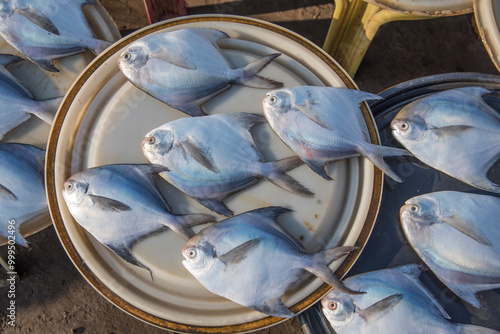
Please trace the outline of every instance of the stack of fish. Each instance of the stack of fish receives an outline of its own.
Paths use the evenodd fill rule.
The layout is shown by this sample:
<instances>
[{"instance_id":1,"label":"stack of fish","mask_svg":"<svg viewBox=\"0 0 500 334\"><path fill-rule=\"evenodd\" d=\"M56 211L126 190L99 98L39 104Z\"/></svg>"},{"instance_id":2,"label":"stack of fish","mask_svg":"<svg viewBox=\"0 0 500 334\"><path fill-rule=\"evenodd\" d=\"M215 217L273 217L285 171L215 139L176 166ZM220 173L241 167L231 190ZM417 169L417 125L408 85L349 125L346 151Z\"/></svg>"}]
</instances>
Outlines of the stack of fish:
<instances>
[{"instance_id":1,"label":"stack of fish","mask_svg":"<svg viewBox=\"0 0 500 334\"><path fill-rule=\"evenodd\" d=\"M93 0L76 0L58 1L36 0L10 1L1 0L0 5L0 36L22 56L7 54L0 54L0 89L2 97L0 101L0 139L34 115L50 125L63 97L56 97L42 101L37 101L32 92L7 69L8 65L26 60L36 63L44 71L59 72L54 64L54 60L90 50L97 55L112 43L96 39L84 15L82 7L89 5L97 6L97 2ZM43 166L44 151L24 144L0 144L2 155L2 180L0 186L3 192L1 209L3 217L0 232L5 237L13 237L5 225L9 221L15 222L15 240L18 245L27 246L27 242L19 232L20 225L47 210L43 179ZM22 172L23 179L6 176Z\"/></svg>"}]
</instances>

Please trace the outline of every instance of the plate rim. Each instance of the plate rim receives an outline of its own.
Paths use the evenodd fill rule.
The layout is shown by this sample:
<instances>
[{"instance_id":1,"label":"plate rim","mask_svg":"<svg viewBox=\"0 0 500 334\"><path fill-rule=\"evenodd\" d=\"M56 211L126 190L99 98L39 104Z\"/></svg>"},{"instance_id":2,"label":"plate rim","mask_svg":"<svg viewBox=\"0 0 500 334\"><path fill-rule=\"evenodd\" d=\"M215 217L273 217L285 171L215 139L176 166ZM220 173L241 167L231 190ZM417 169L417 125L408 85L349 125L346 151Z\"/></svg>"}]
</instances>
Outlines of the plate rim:
<instances>
[{"instance_id":1,"label":"plate rim","mask_svg":"<svg viewBox=\"0 0 500 334\"><path fill-rule=\"evenodd\" d=\"M59 137L66 115L79 90L89 78L108 58L127 45L140 38L163 29L184 24L209 21L237 23L265 29L288 38L304 47L317 56L331 68L349 89L359 89L355 83L333 58L320 48L305 38L287 29L272 23L258 19L234 15L202 14L181 17L168 20L147 26L119 40L92 61L78 77L68 91L56 115L50 134L47 146L45 166L47 199L51 218L57 235L63 248L76 268L89 284L100 294L111 303L126 313L146 323L161 328L186 333L239 333L260 330L290 319L269 316L258 320L240 324L209 327L183 324L158 317L142 310L123 299L104 284L90 269L82 259L71 241L65 227L59 208L55 186L55 168L54 164ZM371 233L379 210L382 195L383 173L373 165L374 170L373 189L368 211L360 233L355 243L358 249L347 256L334 274L340 278L346 275L359 256ZM295 313L299 313L311 306L332 289L324 282L317 290L290 308ZM372 143L380 145L380 141L375 121L365 101L361 106Z\"/></svg>"}]
</instances>

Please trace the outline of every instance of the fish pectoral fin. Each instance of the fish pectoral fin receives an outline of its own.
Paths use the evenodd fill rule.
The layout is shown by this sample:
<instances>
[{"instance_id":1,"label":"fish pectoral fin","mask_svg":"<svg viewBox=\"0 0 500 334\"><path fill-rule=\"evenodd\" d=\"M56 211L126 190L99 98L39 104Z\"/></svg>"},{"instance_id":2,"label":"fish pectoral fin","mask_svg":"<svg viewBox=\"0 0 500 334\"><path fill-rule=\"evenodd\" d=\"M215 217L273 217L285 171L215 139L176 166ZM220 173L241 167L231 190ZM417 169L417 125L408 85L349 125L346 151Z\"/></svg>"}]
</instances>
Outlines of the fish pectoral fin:
<instances>
[{"instance_id":1,"label":"fish pectoral fin","mask_svg":"<svg viewBox=\"0 0 500 334\"><path fill-rule=\"evenodd\" d=\"M454 228L458 231L473 239L479 243L491 247L492 245L491 241L478 229L473 229L470 223L461 219L454 211L452 214L446 217L442 218L443 221Z\"/></svg>"},{"instance_id":2,"label":"fish pectoral fin","mask_svg":"<svg viewBox=\"0 0 500 334\"><path fill-rule=\"evenodd\" d=\"M45 14L41 13L29 5L25 8L19 8L15 10L15 11L24 16L29 20L40 27L49 32L57 35L61 35L60 34L57 28L51 20Z\"/></svg>"},{"instance_id":3,"label":"fish pectoral fin","mask_svg":"<svg viewBox=\"0 0 500 334\"><path fill-rule=\"evenodd\" d=\"M321 110L321 107L316 105L314 101L308 100L304 100L301 104L295 103L295 108L314 122L325 129L332 130L332 128L326 124L326 120L324 118L324 114L325 116L324 110Z\"/></svg>"},{"instance_id":4,"label":"fish pectoral fin","mask_svg":"<svg viewBox=\"0 0 500 334\"><path fill-rule=\"evenodd\" d=\"M251 308L262 313L273 316L285 318L291 318L297 315L290 311L283 302L279 299L268 300L264 305L256 305L248 306Z\"/></svg>"},{"instance_id":5,"label":"fish pectoral fin","mask_svg":"<svg viewBox=\"0 0 500 334\"><path fill-rule=\"evenodd\" d=\"M119 201L104 197L90 194L89 196L92 200L94 204L97 208L99 208L104 211L116 211L114 212L128 211L132 210L129 206Z\"/></svg>"},{"instance_id":6,"label":"fish pectoral fin","mask_svg":"<svg viewBox=\"0 0 500 334\"><path fill-rule=\"evenodd\" d=\"M260 238L255 238L257 239L252 239L236 247L224 254L218 257L219 260L226 265L226 268L232 265L234 265L240 262L246 258L249 252L251 252L256 247L260 244L261 240Z\"/></svg>"},{"instance_id":7,"label":"fish pectoral fin","mask_svg":"<svg viewBox=\"0 0 500 334\"><path fill-rule=\"evenodd\" d=\"M363 310L357 313L368 323L369 323L383 316L388 312L402 300L404 294L393 294L383 299Z\"/></svg>"},{"instance_id":8,"label":"fish pectoral fin","mask_svg":"<svg viewBox=\"0 0 500 334\"><path fill-rule=\"evenodd\" d=\"M59 72L59 69L53 64L53 60L49 59L37 59L31 58L29 59L40 67L50 72L55 72L55 73Z\"/></svg>"},{"instance_id":9,"label":"fish pectoral fin","mask_svg":"<svg viewBox=\"0 0 500 334\"><path fill-rule=\"evenodd\" d=\"M220 172L212 158L208 150L204 150L200 148L191 138L186 141L179 143L180 146L199 163L206 168L214 173L219 174Z\"/></svg>"},{"instance_id":10,"label":"fish pectoral fin","mask_svg":"<svg viewBox=\"0 0 500 334\"><path fill-rule=\"evenodd\" d=\"M197 66L191 62L185 57L180 54L176 54L166 50L162 47L160 47L151 51L150 57L157 58L179 67L190 70L198 70Z\"/></svg>"},{"instance_id":11,"label":"fish pectoral fin","mask_svg":"<svg viewBox=\"0 0 500 334\"><path fill-rule=\"evenodd\" d=\"M463 132L469 130L473 129L475 127L464 125L450 125L452 126L447 126L428 129L438 137L438 140L444 140L448 137L452 136L454 137Z\"/></svg>"},{"instance_id":12,"label":"fish pectoral fin","mask_svg":"<svg viewBox=\"0 0 500 334\"><path fill-rule=\"evenodd\" d=\"M18 199L16 195L9 190L9 189L2 185L0 185L0 198L17 201Z\"/></svg>"}]
</instances>

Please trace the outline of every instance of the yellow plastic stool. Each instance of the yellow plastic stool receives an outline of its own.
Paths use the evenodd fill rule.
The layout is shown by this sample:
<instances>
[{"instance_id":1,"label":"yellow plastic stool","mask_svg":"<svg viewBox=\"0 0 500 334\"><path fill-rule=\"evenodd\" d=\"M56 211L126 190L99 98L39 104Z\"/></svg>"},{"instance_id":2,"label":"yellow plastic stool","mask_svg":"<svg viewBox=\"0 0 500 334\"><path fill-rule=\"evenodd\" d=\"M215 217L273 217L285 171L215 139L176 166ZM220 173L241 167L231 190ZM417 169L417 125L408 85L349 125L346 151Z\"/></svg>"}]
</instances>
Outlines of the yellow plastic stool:
<instances>
[{"instance_id":1,"label":"yellow plastic stool","mask_svg":"<svg viewBox=\"0 0 500 334\"><path fill-rule=\"evenodd\" d=\"M463 14L473 12L473 0L367 0L367 2L360 0L335 0L335 8L332 20L323 48L327 52L345 69L350 76L354 76L366 52L378 29L382 25L389 22L399 20L416 20Z\"/></svg>"}]
</instances>

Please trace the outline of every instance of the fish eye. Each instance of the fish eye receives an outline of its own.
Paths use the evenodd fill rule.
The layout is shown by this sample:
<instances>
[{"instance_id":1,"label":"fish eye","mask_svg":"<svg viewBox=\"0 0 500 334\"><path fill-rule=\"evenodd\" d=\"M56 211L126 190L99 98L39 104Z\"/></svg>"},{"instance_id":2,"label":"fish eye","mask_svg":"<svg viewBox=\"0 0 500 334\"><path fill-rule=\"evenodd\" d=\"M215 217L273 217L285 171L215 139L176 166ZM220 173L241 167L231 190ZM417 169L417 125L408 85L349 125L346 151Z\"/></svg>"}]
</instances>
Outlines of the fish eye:
<instances>
[{"instance_id":1,"label":"fish eye","mask_svg":"<svg viewBox=\"0 0 500 334\"><path fill-rule=\"evenodd\" d=\"M409 209L410 211L410 212L414 213L418 212L420 208L418 207L420 206L413 204L415 205L411 205Z\"/></svg>"},{"instance_id":2,"label":"fish eye","mask_svg":"<svg viewBox=\"0 0 500 334\"><path fill-rule=\"evenodd\" d=\"M278 100L279 99L275 96L270 96L268 100L270 104L273 104L277 102Z\"/></svg>"},{"instance_id":3,"label":"fish eye","mask_svg":"<svg viewBox=\"0 0 500 334\"><path fill-rule=\"evenodd\" d=\"M150 145L152 145L156 143L156 138L154 137L150 137L146 138L147 143Z\"/></svg>"},{"instance_id":4,"label":"fish eye","mask_svg":"<svg viewBox=\"0 0 500 334\"><path fill-rule=\"evenodd\" d=\"M334 311L338 308L338 304L335 302L331 302L328 304L328 308L333 311Z\"/></svg>"},{"instance_id":5,"label":"fish eye","mask_svg":"<svg viewBox=\"0 0 500 334\"><path fill-rule=\"evenodd\" d=\"M123 55L123 59L127 61L131 59L132 56L131 53L128 52Z\"/></svg>"},{"instance_id":6,"label":"fish eye","mask_svg":"<svg viewBox=\"0 0 500 334\"><path fill-rule=\"evenodd\" d=\"M186 254L190 259L194 259L197 255L197 252L195 248L190 248L186 253Z\"/></svg>"},{"instance_id":7,"label":"fish eye","mask_svg":"<svg viewBox=\"0 0 500 334\"><path fill-rule=\"evenodd\" d=\"M408 130L410 126L409 125L407 122L404 122L400 124L400 128L403 132L404 131Z\"/></svg>"},{"instance_id":8,"label":"fish eye","mask_svg":"<svg viewBox=\"0 0 500 334\"><path fill-rule=\"evenodd\" d=\"M71 182L67 182L64 186L65 190L70 193L71 192L75 189L75 187L73 183Z\"/></svg>"}]
</instances>

